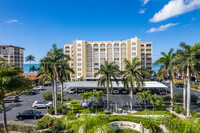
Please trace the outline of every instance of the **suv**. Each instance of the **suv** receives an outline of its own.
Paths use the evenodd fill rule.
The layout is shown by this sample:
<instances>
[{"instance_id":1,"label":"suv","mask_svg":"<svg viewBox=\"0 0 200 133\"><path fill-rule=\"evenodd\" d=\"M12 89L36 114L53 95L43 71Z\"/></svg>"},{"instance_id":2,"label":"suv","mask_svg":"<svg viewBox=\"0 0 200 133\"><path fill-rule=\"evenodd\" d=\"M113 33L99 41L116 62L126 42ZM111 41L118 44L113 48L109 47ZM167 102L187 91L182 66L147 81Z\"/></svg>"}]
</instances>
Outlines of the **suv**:
<instances>
[{"instance_id":1,"label":"suv","mask_svg":"<svg viewBox=\"0 0 200 133\"><path fill-rule=\"evenodd\" d=\"M32 107L37 109L38 108L48 108L52 106L52 102L40 101L39 100L35 101L32 105Z\"/></svg>"},{"instance_id":2,"label":"suv","mask_svg":"<svg viewBox=\"0 0 200 133\"><path fill-rule=\"evenodd\" d=\"M114 88L113 90L113 94L119 94L119 89L118 88Z\"/></svg>"},{"instance_id":3,"label":"suv","mask_svg":"<svg viewBox=\"0 0 200 133\"><path fill-rule=\"evenodd\" d=\"M78 89L77 92L80 93L84 93L84 89Z\"/></svg>"}]
</instances>

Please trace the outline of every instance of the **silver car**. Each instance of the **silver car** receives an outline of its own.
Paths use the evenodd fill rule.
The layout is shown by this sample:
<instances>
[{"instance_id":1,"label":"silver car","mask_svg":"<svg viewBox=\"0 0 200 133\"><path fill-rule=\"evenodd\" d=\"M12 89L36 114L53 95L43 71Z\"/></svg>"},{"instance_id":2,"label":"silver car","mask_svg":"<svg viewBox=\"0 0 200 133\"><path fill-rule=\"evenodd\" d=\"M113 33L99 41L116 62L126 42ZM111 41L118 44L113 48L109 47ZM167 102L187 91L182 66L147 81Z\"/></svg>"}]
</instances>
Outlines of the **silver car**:
<instances>
[{"instance_id":1,"label":"silver car","mask_svg":"<svg viewBox=\"0 0 200 133\"><path fill-rule=\"evenodd\" d=\"M48 108L52 106L52 102L40 101L39 100L35 101L32 105L32 107L37 109L38 108Z\"/></svg>"}]
</instances>

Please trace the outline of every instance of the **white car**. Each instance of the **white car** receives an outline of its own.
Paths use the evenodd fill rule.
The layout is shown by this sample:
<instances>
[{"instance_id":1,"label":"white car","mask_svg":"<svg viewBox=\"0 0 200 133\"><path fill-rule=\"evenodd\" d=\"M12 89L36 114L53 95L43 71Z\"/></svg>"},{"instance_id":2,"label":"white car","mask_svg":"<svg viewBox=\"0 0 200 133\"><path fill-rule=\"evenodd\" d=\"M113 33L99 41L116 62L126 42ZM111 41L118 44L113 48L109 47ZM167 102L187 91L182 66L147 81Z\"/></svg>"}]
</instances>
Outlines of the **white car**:
<instances>
[{"instance_id":1,"label":"white car","mask_svg":"<svg viewBox=\"0 0 200 133\"><path fill-rule=\"evenodd\" d=\"M78 89L78 93L84 93L84 89Z\"/></svg>"},{"instance_id":2,"label":"white car","mask_svg":"<svg viewBox=\"0 0 200 133\"><path fill-rule=\"evenodd\" d=\"M170 80L166 80L165 83L169 84L170 82Z\"/></svg>"},{"instance_id":3,"label":"white car","mask_svg":"<svg viewBox=\"0 0 200 133\"><path fill-rule=\"evenodd\" d=\"M32 107L37 109L38 108L48 108L52 106L52 102L40 101L39 100L35 101L32 105Z\"/></svg>"},{"instance_id":4,"label":"white car","mask_svg":"<svg viewBox=\"0 0 200 133\"><path fill-rule=\"evenodd\" d=\"M36 90L44 90L44 87L42 86L37 86L32 89Z\"/></svg>"},{"instance_id":5,"label":"white car","mask_svg":"<svg viewBox=\"0 0 200 133\"><path fill-rule=\"evenodd\" d=\"M67 93L71 94L75 94L76 92L76 90L75 89L72 89Z\"/></svg>"},{"instance_id":6,"label":"white car","mask_svg":"<svg viewBox=\"0 0 200 133\"><path fill-rule=\"evenodd\" d=\"M87 99L85 99L81 104L80 106L84 108L85 108L89 106L90 106L91 102L90 103L90 99L85 100Z\"/></svg>"},{"instance_id":7,"label":"white car","mask_svg":"<svg viewBox=\"0 0 200 133\"><path fill-rule=\"evenodd\" d=\"M113 94L119 94L119 89L115 88L113 90Z\"/></svg>"}]
</instances>

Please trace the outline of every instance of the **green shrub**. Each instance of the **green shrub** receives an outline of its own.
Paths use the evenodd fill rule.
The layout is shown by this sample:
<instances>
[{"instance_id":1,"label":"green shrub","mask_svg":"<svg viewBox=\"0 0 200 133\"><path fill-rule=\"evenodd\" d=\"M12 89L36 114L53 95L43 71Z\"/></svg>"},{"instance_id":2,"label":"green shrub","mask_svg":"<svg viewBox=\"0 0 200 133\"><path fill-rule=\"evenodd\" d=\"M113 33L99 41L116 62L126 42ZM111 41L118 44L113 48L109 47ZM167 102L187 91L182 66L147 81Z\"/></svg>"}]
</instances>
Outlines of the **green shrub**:
<instances>
[{"instance_id":1,"label":"green shrub","mask_svg":"<svg viewBox=\"0 0 200 133\"><path fill-rule=\"evenodd\" d=\"M43 92L42 94L42 98L46 101L52 101L53 99L52 94L53 93L49 91L47 92Z\"/></svg>"},{"instance_id":2,"label":"green shrub","mask_svg":"<svg viewBox=\"0 0 200 133\"><path fill-rule=\"evenodd\" d=\"M55 118L50 117L50 116L47 115L45 116L34 124L38 126L38 129L43 129L48 128L48 124L51 122L52 123L53 122Z\"/></svg>"},{"instance_id":3,"label":"green shrub","mask_svg":"<svg viewBox=\"0 0 200 133\"><path fill-rule=\"evenodd\" d=\"M71 122L72 123L67 123L65 126L66 131L67 130L71 129L73 123Z\"/></svg>"},{"instance_id":4,"label":"green shrub","mask_svg":"<svg viewBox=\"0 0 200 133\"><path fill-rule=\"evenodd\" d=\"M180 112L179 106L175 106L174 111L179 114L180 114L181 110Z\"/></svg>"},{"instance_id":5,"label":"green shrub","mask_svg":"<svg viewBox=\"0 0 200 133\"><path fill-rule=\"evenodd\" d=\"M193 94L191 94L191 101L192 103L196 103L198 98L199 97Z\"/></svg>"},{"instance_id":6,"label":"green shrub","mask_svg":"<svg viewBox=\"0 0 200 133\"><path fill-rule=\"evenodd\" d=\"M70 96L66 96L65 99L66 101L70 101L71 99L71 97Z\"/></svg>"},{"instance_id":7,"label":"green shrub","mask_svg":"<svg viewBox=\"0 0 200 133\"><path fill-rule=\"evenodd\" d=\"M174 94L174 102L183 102L183 94Z\"/></svg>"},{"instance_id":8,"label":"green shrub","mask_svg":"<svg viewBox=\"0 0 200 133\"><path fill-rule=\"evenodd\" d=\"M57 109L58 114L59 113L62 113L63 111L63 106L61 105L59 105Z\"/></svg>"},{"instance_id":9,"label":"green shrub","mask_svg":"<svg viewBox=\"0 0 200 133\"><path fill-rule=\"evenodd\" d=\"M52 131L54 133L59 133L63 130L65 129L65 124L64 126L63 122L58 119L55 119L54 123L53 121L53 125L54 126L50 127L50 131Z\"/></svg>"},{"instance_id":10,"label":"green shrub","mask_svg":"<svg viewBox=\"0 0 200 133\"><path fill-rule=\"evenodd\" d=\"M76 114L72 114L72 111L68 111L67 114L67 120L73 120L77 119L76 116Z\"/></svg>"},{"instance_id":11,"label":"green shrub","mask_svg":"<svg viewBox=\"0 0 200 133\"><path fill-rule=\"evenodd\" d=\"M169 95L164 95L166 96L162 96L162 100L166 103L171 101L171 96Z\"/></svg>"},{"instance_id":12,"label":"green shrub","mask_svg":"<svg viewBox=\"0 0 200 133\"><path fill-rule=\"evenodd\" d=\"M48 130L40 132L41 133L53 133L51 132L53 131Z\"/></svg>"},{"instance_id":13,"label":"green shrub","mask_svg":"<svg viewBox=\"0 0 200 133\"><path fill-rule=\"evenodd\" d=\"M187 111L185 110L183 110L182 114L186 116L187 115Z\"/></svg>"},{"instance_id":14,"label":"green shrub","mask_svg":"<svg viewBox=\"0 0 200 133\"><path fill-rule=\"evenodd\" d=\"M54 115L55 111L53 107L51 107L48 109L48 113L52 115Z\"/></svg>"},{"instance_id":15,"label":"green shrub","mask_svg":"<svg viewBox=\"0 0 200 133\"><path fill-rule=\"evenodd\" d=\"M23 123L25 122L15 121L7 121L8 129L9 131L13 131L27 133L31 133L36 132L37 126L36 125L28 124ZM4 132L3 128L3 124L4 123L0 122L0 132Z\"/></svg>"}]
</instances>

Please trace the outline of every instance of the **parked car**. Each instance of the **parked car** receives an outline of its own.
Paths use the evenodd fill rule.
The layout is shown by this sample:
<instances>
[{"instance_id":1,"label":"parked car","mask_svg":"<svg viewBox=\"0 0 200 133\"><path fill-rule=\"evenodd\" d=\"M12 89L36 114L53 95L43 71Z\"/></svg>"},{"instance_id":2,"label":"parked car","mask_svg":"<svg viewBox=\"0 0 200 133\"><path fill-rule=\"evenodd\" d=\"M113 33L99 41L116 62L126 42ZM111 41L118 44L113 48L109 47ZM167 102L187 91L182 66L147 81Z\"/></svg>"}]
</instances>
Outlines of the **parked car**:
<instances>
[{"instance_id":1,"label":"parked car","mask_svg":"<svg viewBox=\"0 0 200 133\"><path fill-rule=\"evenodd\" d=\"M95 107L100 107L98 108L103 107L103 99L100 98L99 103L98 101L98 106L97 105L97 103L96 99L93 103L93 107Z\"/></svg>"},{"instance_id":2,"label":"parked car","mask_svg":"<svg viewBox=\"0 0 200 133\"><path fill-rule=\"evenodd\" d=\"M47 82L49 83L46 83L42 86L51 86L51 83Z\"/></svg>"},{"instance_id":3,"label":"parked car","mask_svg":"<svg viewBox=\"0 0 200 133\"><path fill-rule=\"evenodd\" d=\"M165 80L165 83L169 84L170 82L169 78L168 80Z\"/></svg>"},{"instance_id":4,"label":"parked car","mask_svg":"<svg viewBox=\"0 0 200 133\"><path fill-rule=\"evenodd\" d=\"M5 98L4 97L4 102L14 102L12 103L17 102L19 101L19 97L17 96L9 96Z\"/></svg>"},{"instance_id":5,"label":"parked car","mask_svg":"<svg viewBox=\"0 0 200 133\"><path fill-rule=\"evenodd\" d=\"M162 95L167 95L168 93L169 92L163 89L159 89L159 94Z\"/></svg>"},{"instance_id":6,"label":"parked car","mask_svg":"<svg viewBox=\"0 0 200 133\"><path fill-rule=\"evenodd\" d=\"M35 101L32 105L32 107L37 109L38 108L48 108L52 106L52 102L40 101L39 100Z\"/></svg>"},{"instance_id":7,"label":"parked car","mask_svg":"<svg viewBox=\"0 0 200 133\"><path fill-rule=\"evenodd\" d=\"M126 89L122 89L121 92L121 94L128 94L128 91Z\"/></svg>"},{"instance_id":8,"label":"parked car","mask_svg":"<svg viewBox=\"0 0 200 133\"><path fill-rule=\"evenodd\" d=\"M80 93L84 93L84 89L78 89L78 91L76 92Z\"/></svg>"},{"instance_id":9,"label":"parked car","mask_svg":"<svg viewBox=\"0 0 200 133\"><path fill-rule=\"evenodd\" d=\"M40 111L32 110L25 110L25 111L17 113L16 118L20 120L25 119L37 119L42 117L43 116L41 112Z\"/></svg>"},{"instance_id":10,"label":"parked car","mask_svg":"<svg viewBox=\"0 0 200 133\"><path fill-rule=\"evenodd\" d=\"M184 84L180 83L176 83L175 87L176 86L178 88L183 88L184 86Z\"/></svg>"},{"instance_id":11,"label":"parked car","mask_svg":"<svg viewBox=\"0 0 200 133\"><path fill-rule=\"evenodd\" d=\"M32 89L36 90L44 90L44 87L42 86L37 86Z\"/></svg>"},{"instance_id":12,"label":"parked car","mask_svg":"<svg viewBox=\"0 0 200 133\"><path fill-rule=\"evenodd\" d=\"M75 94L76 92L76 90L75 89L72 89L67 93L71 94Z\"/></svg>"},{"instance_id":13,"label":"parked car","mask_svg":"<svg viewBox=\"0 0 200 133\"><path fill-rule=\"evenodd\" d=\"M114 88L113 90L113 94L119 94L119 89L118 88Z\"/></svg>"},{"instance_id":14,"label":"parked car","mask_svg":"<svg viewBox=\"0 0 200 133\"><path fill-rule=\"evenodd\" d=\"M198 97L197 100L197 104L200 105L200 97Z\"/></svg>"},{"instance_id":15,"label":"parked car","mask_svg":"<svg viewBox=\"0 0 200 133\"><path fill-rule=\"evenodd\" d=\"M23 91L22 94L30 95L34 95L37 94L37 90L33 89L28 89L30 90Z\"/></svg>"},{"instance_id":16,"label":"parked car","mask_svg":"<svg viewBox=\"0 0 200 133\"><path fill-rule=\"evenodd\" d=\"M89 106L91 106L91 102L90 99L85 100L87 99L85 99L82 103L81 101L80 107L87 108Z\"/></svg>"}]
</instances>

